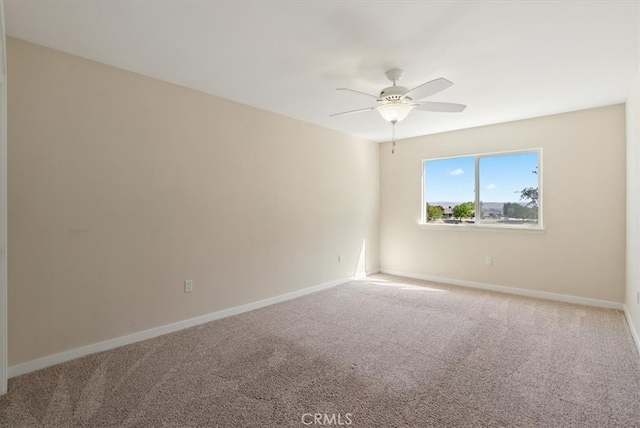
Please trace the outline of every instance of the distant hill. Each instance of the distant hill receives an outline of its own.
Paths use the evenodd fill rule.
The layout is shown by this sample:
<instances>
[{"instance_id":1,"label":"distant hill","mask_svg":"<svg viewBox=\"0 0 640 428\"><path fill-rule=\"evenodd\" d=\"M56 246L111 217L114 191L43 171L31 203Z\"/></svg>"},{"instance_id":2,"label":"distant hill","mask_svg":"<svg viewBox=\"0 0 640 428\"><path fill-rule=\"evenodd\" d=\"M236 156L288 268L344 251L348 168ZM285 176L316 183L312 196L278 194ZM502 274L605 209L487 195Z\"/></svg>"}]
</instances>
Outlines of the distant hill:
<instances>
[{"instance_id":1,"label":"distant hill","mask_svg":"<svg viewBox=\"0 0 640 428\"><path fill-rule=\"evenodd\" d=\"M483 202L482 204L484 212L492 212L501 213L503 212L504 202ZM437 206L441 206L446 209L449 208L453 209L457 205L463 202L439 201L437 202L427 202L431 205ZM526 205L526 202L519 202L522 206Z\"/></svg>"}]
</instances>

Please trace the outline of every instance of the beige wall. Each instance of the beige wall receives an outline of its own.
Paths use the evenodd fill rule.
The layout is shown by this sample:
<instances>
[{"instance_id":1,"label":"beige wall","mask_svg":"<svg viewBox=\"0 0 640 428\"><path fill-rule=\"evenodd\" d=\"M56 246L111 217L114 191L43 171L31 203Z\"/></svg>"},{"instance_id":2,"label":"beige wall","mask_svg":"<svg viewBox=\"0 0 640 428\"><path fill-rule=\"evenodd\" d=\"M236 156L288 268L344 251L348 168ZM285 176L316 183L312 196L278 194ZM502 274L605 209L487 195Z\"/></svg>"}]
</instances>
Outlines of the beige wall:
<instances>
[{"instance_id":1,"label":"beige wall","mask_svg":"<svg viewBox=\"0 0 640 428\"><path fill-rule=\"evenodd\" d=\"M640 166L640 65L634 80L626 105L627 169L627 234L626 285L625 306L637 333L640 334L640 308L637 295L640 291ZM640 57L640 7L638 13L638 24L639 31L638 35L639 59Z\"/></svg>"},{"instance_id":2,"label":"beige wall","mask_svg":"<svg viewBox=\"0 0 640 428\"><path fill-rule=\"evenodd\" d=\"M366 239L366 270L378 269L379 191L379 146L370 142L17 40L8 38L8 78L9 364L13 365L51 354L228 308L353 275ZM183 294L183 280L194 279L195 292Z\"/></svg>"},{"instance_id":3,"label":"beige wall","mask_svg":"<svg viewBox=\"0 0 640 428\"><path fill-rule=\"evenodd\" d=\"M426 275L618 302L624 299L625 265L625 105L607 107L440 134L398 141L395 156L390 153L389 143L381 145L381 269ZM421 177L422 159L533 148L543 148L543 194L545 234L513 231L488 231L468 228L425 230L418 228L421 212ZM494 257L494 266L485 266L485 255ZM424 120L438 120L435 115Z\"/></svg>"}]
</instances>

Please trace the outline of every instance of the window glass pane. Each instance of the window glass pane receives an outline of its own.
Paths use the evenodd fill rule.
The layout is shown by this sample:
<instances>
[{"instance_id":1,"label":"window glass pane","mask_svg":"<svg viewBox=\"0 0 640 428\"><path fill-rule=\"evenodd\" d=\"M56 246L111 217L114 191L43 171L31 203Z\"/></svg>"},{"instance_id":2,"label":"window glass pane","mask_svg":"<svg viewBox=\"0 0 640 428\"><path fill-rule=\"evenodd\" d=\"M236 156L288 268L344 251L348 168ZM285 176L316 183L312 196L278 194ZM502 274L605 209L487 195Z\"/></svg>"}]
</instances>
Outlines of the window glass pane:
<instances>
[{"instance_id":1,"label":"window glass pane","mask_svg":"<svg viewBox=\"0 0 640 428\"><path fill-rule=\"evenodd\" d=\"M524 153L483 157L479 158L479 186L481 223L486 224L514 225L523 226L537 226L539 217L538 208L538 188L539 182L538 157L537 153Z\"/></svg>"},{"instance_id":2,"label":"window glass pane","mask_svg":"<svg viewBox=\"0 0 640 428\"><path fill-rule=\"evenodd\" d=\"M426 201L425 212L426 221L430 223L460 224L473 223L475 215L474 209L475 193L475 157L461 157L457 158L432 160L424 162L425 192L424 201Z\"/></svg>"}]
</instances>

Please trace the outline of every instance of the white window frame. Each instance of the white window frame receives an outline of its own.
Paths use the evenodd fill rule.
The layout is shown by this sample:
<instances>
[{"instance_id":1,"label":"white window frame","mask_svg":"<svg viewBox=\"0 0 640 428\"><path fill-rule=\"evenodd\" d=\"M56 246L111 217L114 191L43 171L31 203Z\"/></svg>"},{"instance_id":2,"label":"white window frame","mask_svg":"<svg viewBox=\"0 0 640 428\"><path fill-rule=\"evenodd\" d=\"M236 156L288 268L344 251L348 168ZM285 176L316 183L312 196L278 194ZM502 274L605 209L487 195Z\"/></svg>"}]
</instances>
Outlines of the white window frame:
<instances>
[{"instance_id":1,"label":"white window frame","mask_svg":"<svg viewBox=\"0 0 640 428\"><path fill-rule=\"evenodd\" d=\"M468 154L444 157L424 159L422 160L421 187L421 218L419 226L424 229L437 229L476 230L480 229L491 230L513 230L525 232L529 231L534 232L540 232L544 231L543 220L543 185L542 187L543 165L542 148L533 148L531 149L525 149L508 151L473 154ZM535 153L538 155L538 222L536 226L528 226L501 224L489 224L481 222L480 201L480 173L479 169L480 159L485 158L522 154ZM427 162L439 160L461 158L467 158L472 156L474 160L475 189L474 187L475 221L473 224L438 224L428 223L426 208L427 201L425 197L426 183L425 171Z\"/></svg>"}]
</instances>

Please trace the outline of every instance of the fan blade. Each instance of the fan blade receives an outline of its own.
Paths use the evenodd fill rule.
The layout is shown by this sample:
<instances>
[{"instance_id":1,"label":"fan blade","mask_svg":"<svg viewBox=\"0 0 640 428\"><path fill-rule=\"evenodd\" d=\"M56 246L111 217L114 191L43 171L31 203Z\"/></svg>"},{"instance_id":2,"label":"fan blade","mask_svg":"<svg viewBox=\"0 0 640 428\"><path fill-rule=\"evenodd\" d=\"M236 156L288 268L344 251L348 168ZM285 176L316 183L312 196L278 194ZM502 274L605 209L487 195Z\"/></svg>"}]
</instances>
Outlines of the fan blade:
<instances>
[{"instance_id":1,"label":"fan blade","mask_svg":"<svg viewBox=\"0 0 640 428\"><path fill-rule=\"evenodd\" d=\"M345 115L355 113L367 111L372 110L374 110L378 108L378 106L373 106L375 107L371 107L354 110L342 112L341 113L331 114L330 117Z\"/></svg>"},{"instance_id":2,"label":"fan blade","mask_svg":"<svg viewBox=\"0 0 640 428\"><path fill-rule=\"evenodd\" d=\"M439 78L434 80L433 80L416 87L406 92L404 95L409 97L413 100L416 101L420 100L437 93L450 87L454 84L448 80L444 78Z\"/></svg>"},{"instance_id":3,"label":"fan blade","mask_svg":"<svg viewBox=\"0 0 640 428\"><path fill-rule=\"evenodd\" d=\"M338 91L346 91L349 93L356 95L361 95L374 98L374 99L378 99L378 96L351 89L347 88L337 88Z\"/></svg>"},{"instance_id":4,"label":"fan blade","mask_svg":"<svg viewBox=\"0 0 640 428\"><path fill-rule=\"evenodd\" d=\"M417 110L429 111L434 112L462 112L468 106L461 104L452 103L434 102L419 102L415 108Z\"/></svg>"}]
</instances>

